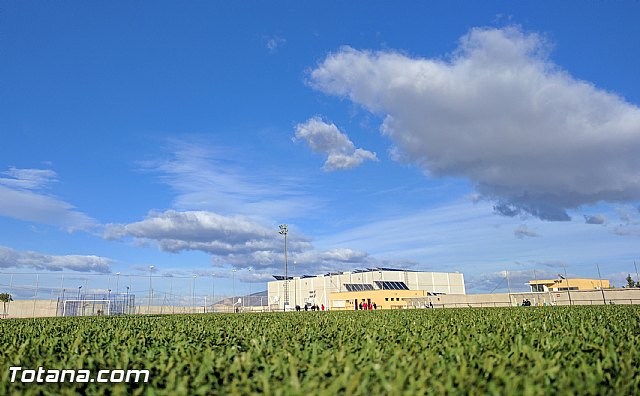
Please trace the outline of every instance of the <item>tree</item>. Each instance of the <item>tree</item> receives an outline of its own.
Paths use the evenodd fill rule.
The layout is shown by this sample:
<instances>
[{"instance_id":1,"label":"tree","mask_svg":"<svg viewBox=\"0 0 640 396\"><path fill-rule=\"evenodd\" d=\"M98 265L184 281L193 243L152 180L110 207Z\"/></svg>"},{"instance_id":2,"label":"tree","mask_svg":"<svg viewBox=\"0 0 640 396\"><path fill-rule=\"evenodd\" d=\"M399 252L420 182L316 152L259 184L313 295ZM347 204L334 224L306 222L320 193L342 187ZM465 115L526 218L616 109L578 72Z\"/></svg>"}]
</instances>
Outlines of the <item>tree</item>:
<instances>
[{"instance_id":1,"label":"tree","mask_svg":"<svg viewBox=\"0 0 640 396\"><path fill-rule=\"evenodd\" d=\"M627 283L627 287L629 288L640 287L640 285L637 285L632 279L630 274L629 273L626 279Z\"/></svg>"},{"instance_id":2,"label":"tree","mask_svg":"<svg viewBox=\"0 0 640 396\"><path fill-rule=\"evenodd\" d=\"M7 303L13 301L12 296L8 293L0 293L0 301L2 301L3 305L3 314L2 316L3 318L7 316Z\"/></svg>"}]
</instances>

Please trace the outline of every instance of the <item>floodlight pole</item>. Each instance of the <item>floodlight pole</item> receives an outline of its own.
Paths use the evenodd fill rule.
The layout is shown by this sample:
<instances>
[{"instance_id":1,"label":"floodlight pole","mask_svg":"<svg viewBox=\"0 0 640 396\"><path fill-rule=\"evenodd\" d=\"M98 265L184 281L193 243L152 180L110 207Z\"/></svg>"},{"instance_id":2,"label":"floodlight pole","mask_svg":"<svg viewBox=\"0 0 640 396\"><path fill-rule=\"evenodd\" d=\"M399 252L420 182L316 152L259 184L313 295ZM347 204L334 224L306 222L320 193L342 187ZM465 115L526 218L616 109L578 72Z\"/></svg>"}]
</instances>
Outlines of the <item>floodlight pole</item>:
<instances>
[{"instance_id":1,"label":"floodlight pole","mask_svg":"<svg viewBox=\"0 0 640 396\"><path fill-rule=\"evenodd\" d=\"M215 313L215 273L212 273L212 301L211 299L212 305L211 312L214 313Z\"/></svg>"},{"instance_id":2,"label":"floodlight pole","mask_svg":"<svg viewBox=\"0 0 640 396\"><path fill-rule=\"evenodd\" d=\"M565 275L565 279L567 284L567 288L569 303L570 307L572 305L572 301L570 293L570 289L569 280L567 275L566 266L564 268Z\"/></svg>"},{"instance_id":3,"label":"floodlight pole","mask_svg":"<svg viewBox=\"0 0 640 396\"><path fill-rule=\"evenodd\" d=\"M603 286L602 279L600 271L599 264L597 264L598 273L600 282L600 288L602 293L603 301L604 305L606 305L605 293L604 292Z\"/></svg>"},{"instance_id":4,"label":"floodlight pole","mask_svg":"<svg viewBox=\"0 0 640 396\"><path fill-rule=\"evenodd\" d=\"M283 224L279 226L279 233L284 236L284 253L285 269L284 292L284 305L283 310L287 311L286 308L289 304L289 290L288 270L287 247L287 235L288 231L287 224Z\"/></svg>"},{"instance_id":5,"label":"floodlight pole","mask_svg":"<svg viewBox=\"0 0 640 396\"><path fill-rule=\"evenodd\" d=\"M119 282L120 272L117 272L116 275L116 296L119 292Z\"/></svg>"},{"instance_id":6,"label":"floodlight pole","mask_svg":"<svg viewBox=\"0 0 640 396\"><path fill-rule=\"evenodd\" d=\"M252 294L251 285L251 276L252 268L250 267L248 268L249 274L249 278L248 283L249 281L249 294L248 299L249 297L248 306L251 312L252 308L251 310L251 292Z\"/></svg>"},{"instance_id":7,"label":"floodlight pole","mask_svg":"<svg viewBox=\"0 0 640 396\"><path fill-rule=\"evenodd\" d=\"M195 297L195 283L196 275L193 275L192 278L192 302L193 310L196 311L195 306L196 308Z\"/></svg>"},{"instance_id":8,"label":"floodlight pole","mask_svg":"<svg viewBox=\"0 0 640 396\"><path fill-rule=\"evenodd\" d=\"M155 267L152 265L150 265L149 268L149 290L148 305L147 314L150 314L150 308L152 297L152 272Z\"/></svg>"},{"instance_id":9,"label":"floodlight pole","mask_svg":"<svg viewBox=\"0 0 640 396\"><path fill-rule=\"evenodd\" d=\"M512 298L510 286L510 282L509 277L508 270L505 270L505 274L507 282L508 290L509 302L510 306L512 303L511 296Z\"/></svg>"},{"instance_id":10,"label":"floodlight pole","mask_svg":"<svg viewBox=\"0 0 640 396\"><path fill-rule=\"evenodd\" d=\"M634 261L634 265L636 273L636 287L640 287L640 280L638 275L638 271L635 259Z\"/></svg>"},{"instance_id":11,"label":"floodlight pole","mask_svg":"<svg viewBox=\"0 0 640 396\"><path fill-rule=\"evenodd\" d=\"M235 312L235 275L236 269L232 269L232 286L233 292L232 303L232 307L234 314Z\"/></svg>"},{"instance_id":12,"label":"floodlight pole","mask_svg":"<svg viewBox=\"0 0 640 396\"><path fill-rule=\"evenodd\" d=\"M61 283L60 290L63 291L64 289L64 272L61 276Z\"/></svg>"}]
</instances>

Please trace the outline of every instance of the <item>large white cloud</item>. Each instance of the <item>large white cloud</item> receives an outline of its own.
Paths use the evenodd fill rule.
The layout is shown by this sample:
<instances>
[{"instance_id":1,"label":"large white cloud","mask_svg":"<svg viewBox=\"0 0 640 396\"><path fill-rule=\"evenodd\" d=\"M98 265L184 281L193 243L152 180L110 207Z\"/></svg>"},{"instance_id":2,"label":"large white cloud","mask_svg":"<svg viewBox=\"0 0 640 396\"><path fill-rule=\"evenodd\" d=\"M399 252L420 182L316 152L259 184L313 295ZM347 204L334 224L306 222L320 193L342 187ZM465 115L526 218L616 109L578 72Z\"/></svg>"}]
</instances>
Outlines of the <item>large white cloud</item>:
<instances>
[{"instance_id":1,"label":"large white cloud","mask_svg":"<svg viewBox=\"0 0 640 396\"><path fill-rule=\"evenodd\" d=\"M361 148L356 148L348 136L340 131L335 124L330 124L325 122L319 117L313 117L304 123L298 124L296 127L295 140L304 140L313 151L318 153L327 154L327 159L323 167L324 171L330 171L350 169L360 165L366 160L378 161L377 157L375 153Z\"/></svg>"},{"instance_id":2,"label":"large white cloud","mask_svg":"<svg viewBox=\"0 0 640 396\"><path fill-rule=\"evenodd\" d=\"M105 235L106 239L117 239L129 236L144 241L156 241L162 250L170 252L177 252L187 250L198 250L221 256L273 251L280 248L282 237L278 234L277 229L270 229L260 224L239 216L225 216L209 211L183 211L168 210L164 212L151 212L143 221L127 224L110 224L106 226ZM290 244L291 250L296 250L306 245L305 241L298 239L293 239Z\"/></svg>"},{"instance_id":3,"label":"large white cloud","mask_svg":"<svg viewBox=\"0 0 640 396\"><path fill-rule=\"evenodd\" d=\"M0 268L31 268L39 270L54 271L69 270L81 272L91 272L106 273L110 272L110 268L111 260L107 258L93 255L53 255L30 251L18 251L4 246L0 246Z\"/></svg>"},{"instance_id":4,"label":"large white cloud","mask_svg":"<svg viewBox=\"0 0 640 396\"><path fill-rule=\"evenodd\" d=\"M284 240L277 227L270 228L258 223L239 216L224 216L210 211L183 211L168 210L163 212L152 212L142 221L126 224L110 224L105 226L105 239L121 239L129 237L143 243L154 242L164 251L175 252L194 250L212 254L214 263L222 267L228 265L238 268L254 267L257 274L273 273L278 274L283 272L284 264ZM315 251L307 238L294 228L290 226L287 243L288 260L292 273L315 273L375 265L387 264L371 257L365 252L347 248L336 248L324 251Z\"/></svg>"},{"instance_id":5,"label":"large white cloud","mask_svg":"<svg viewBox=\"0 0 640 396\"><path fill-rule=\"evenodd\" d=\"M57 226L72 230L90 228L96 225L96 221L87 215L76 210L74 206L46 192L50 185L58 180L55 172L48 169L19 169L13 167L1 173L8 177L0 177L0 215L26 221Z\"/></svg>"},{"instance_id":6,"label":"large white cloud","mask_svg":"<svg viewBox=\"0 0 640 396\"><path fill-rule=\"evenodd\" d=\"M310 73L310 85L323 92L346 98L385 118L380 130L396 144L395 150L401 158L418 165L431 176L452 176L469 178L483 196L496 202L495 209L501 213L513 216L526 213L548 220L569 220L566 210L603 201L611 203L640 200L640 161L636 158L640 148L640 109L622 98L569 75L549 60L546 42L537 34L526 34L513 26L502 29L473 29L460 40L460 46L448 60L416 58L390 51L371 52L345 47L327 57Z\"/></svg>"}]
</instances>

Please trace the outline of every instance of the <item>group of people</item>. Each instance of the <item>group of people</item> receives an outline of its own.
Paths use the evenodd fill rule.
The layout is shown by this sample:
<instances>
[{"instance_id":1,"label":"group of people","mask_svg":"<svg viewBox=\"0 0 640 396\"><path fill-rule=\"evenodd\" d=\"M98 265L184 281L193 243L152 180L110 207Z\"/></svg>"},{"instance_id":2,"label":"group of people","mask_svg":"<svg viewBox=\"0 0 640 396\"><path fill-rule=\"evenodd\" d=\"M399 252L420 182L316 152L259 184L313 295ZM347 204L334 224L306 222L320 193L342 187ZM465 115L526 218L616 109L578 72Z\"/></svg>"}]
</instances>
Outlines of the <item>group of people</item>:
<instances>
[{"instance_id":1,"label":"group of people","mask_svg":"<svg viewBox=\"0 0 640 396\"><path fill-rule=\"evenodd\" d=\"M305 304L303 309L306 311L310 310L313 311L325 311L325 307L324 304L321 304L321 306L315 305L315 304L310 306L307 304ZM295 306L296 311L300 312L302 309L299 304Z\"/></svg>"},{"instance_id":2,"label":"group of people","mask_svg":"<svg viewBox=\"0 0 640 396\"><path fill-rule=\"evenodd\" d=\"M531 301L530 303L529 299L523 299L522 304L522 306L531 306Z\"/></svg>"},{"instance_id":3,"label":"group of people","mask_svg":"<svg viewBox=\"0 0 640 396\"><path fill-rule=\"evenodd\" d=\"M358 304L354 304L355 310L377 310L377 306L375 302L374 303L368 302L361 302Z\"/></svg>"}]
</instances>

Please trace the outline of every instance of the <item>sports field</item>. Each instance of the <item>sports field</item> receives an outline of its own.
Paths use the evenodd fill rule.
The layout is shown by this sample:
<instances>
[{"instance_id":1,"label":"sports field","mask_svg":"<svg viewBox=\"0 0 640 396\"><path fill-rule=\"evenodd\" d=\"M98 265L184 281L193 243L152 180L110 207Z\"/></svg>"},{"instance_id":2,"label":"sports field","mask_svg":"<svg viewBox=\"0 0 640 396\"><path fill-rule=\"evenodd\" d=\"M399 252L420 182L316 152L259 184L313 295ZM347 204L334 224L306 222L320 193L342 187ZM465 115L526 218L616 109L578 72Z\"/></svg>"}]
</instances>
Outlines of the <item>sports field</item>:
<instances>
[{"instance_id":1,"label":"sports field","mask_svg":"<svg viewBox=\"0 0 640 396\"><path fill-rule=\"evenodd\" d=\"M503 394L507 395L588 394L628 395L640 394L640 306L534 307L337 312L311 312L75 318L17 319L0 321L2 336L0 343L0 394L222 394L226 395L261 394L341 394L352 395L407 394ZM11 366L37 370L85 369L94 374L101 370L149 369L149 381L145 383L98 383L94 382L20 383L20 371L11 383Z\"/></svg>"}]
</instances>

